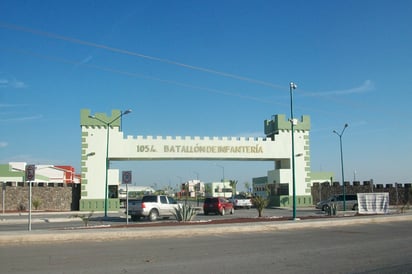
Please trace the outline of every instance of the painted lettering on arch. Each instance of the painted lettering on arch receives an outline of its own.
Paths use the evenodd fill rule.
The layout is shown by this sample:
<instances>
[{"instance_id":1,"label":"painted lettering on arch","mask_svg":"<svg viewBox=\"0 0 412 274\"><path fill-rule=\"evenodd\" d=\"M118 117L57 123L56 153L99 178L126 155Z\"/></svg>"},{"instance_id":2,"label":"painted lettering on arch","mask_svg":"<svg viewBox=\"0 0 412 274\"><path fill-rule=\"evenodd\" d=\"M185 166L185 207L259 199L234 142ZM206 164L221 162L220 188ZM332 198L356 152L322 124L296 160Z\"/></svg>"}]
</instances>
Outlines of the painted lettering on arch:
<instances>
[{"instance_id":1,"label":"painted lettering on arch","mask_svg":"<svg viewBox=\"0 0 412 274\"><path fill-rule=\"evenodd\" d=\"M247 153L256 154L263 153L263 149L260 145L248 146L224 146L202 145L196 145L192 146L182 145L163 145L163 152L168 153L223 153L240 154Z\"/></svg>"}]
</instances>

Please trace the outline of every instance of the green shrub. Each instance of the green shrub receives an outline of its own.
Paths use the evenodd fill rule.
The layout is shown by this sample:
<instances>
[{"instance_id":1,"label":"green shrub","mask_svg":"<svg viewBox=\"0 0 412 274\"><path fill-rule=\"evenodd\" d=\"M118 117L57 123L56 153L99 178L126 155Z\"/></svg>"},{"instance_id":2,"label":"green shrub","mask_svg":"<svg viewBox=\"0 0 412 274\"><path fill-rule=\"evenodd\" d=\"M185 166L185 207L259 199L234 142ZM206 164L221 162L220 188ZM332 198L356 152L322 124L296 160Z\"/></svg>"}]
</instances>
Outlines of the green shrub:
<instances>
[{"instance_id":1,"label":"green shrub","mask_svg":"<svg viewBox=\"0 0 412 274\"><path fill-rule=\"evenodd\" d=\"M20 213L21 212L26 210L26 207L22 202L18 204L17 209Z\"/></svg>"}]
</instances>

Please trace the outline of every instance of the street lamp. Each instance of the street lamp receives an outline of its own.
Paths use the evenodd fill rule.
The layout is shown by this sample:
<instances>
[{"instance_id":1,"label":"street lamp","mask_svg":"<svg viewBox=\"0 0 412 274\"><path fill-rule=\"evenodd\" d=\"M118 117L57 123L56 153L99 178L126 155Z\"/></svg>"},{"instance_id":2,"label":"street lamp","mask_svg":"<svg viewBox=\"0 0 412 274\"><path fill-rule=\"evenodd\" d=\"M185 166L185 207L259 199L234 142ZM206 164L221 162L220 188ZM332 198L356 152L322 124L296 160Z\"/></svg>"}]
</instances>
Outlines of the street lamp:
<instances>
[{"instance_id":1,"label":"street lamp","mask_svg":"<svg viewBox=\"0 0 412 274\"><path fill-rule=\"evenodd\" d=\"M222 182L226 181L225 180L225 170L224 166L222 166L217 164L215 165L221 168L222 168L222 173L223 177L222 178Z\"/></svg>"},{"instance_id":2,"label":"street lamp","mask_svg":"<svg viewBox=\"0 0 412 274\"><path fill-rule=\"evenodd\" d=\"M195 198L197 201L197 206L199 206L199 197L198 197L200 190L200 188L199 173L196 171L193 172L197 175L196 179L197 178L196 186L197 185L199 186L194 189L195 193Z\"/></svg>"},{"instance_id":3,"label":"street lamp","mask_svg":"<svg viewBox=\"0 0 412 274\"><path fill-rule=\"evenodd\" d=\"M293 115L293 90L297 88L296 84L292 82L290 82L290 102L291 116L290 120L291 124L291 139L292 155L291 153L292 161L292 178L293 198L293 218L295 221L296 217L296 194L295 173L295 162L294 141L294 126L296 122Z\"/></svg>"},{"instance_id":4,"label":"street lamp","mask_svg":"<svg viewBox=\"0 0 412 274\"><path fill-rule=\"evenodd\" d=\"M337 134L339 137L340 143L340 147L341 165L341 172L343 188L343 210L346 211L346 193L345 189L344 172L343 156L342 143L342 136L345 130L348 126L347 122L344 126L344 127L341 132L342 133L339 133L335 130L333 130L333 133Z\"/></svg>"},{"instance_id":5,"label":"street lamp","mask_svg":"<svg viewBox=\"0 0 412 274\"><path fill-rule=\"evenodd\" d=\"M199 179L199 173L195 171L193 172L197 175L196 178L198 181Z\"/></svg>"},{"instance_id":6,"label":"street lamp","mask_svg":"<svg viewBox=\"0 0 412 274\"><path fill-rule=\"evenodd\" d=\"M91 153L87 153L86 156L87 157L94 156L95 154L95 152L89 152Z\"/></svg>"},{"instance_id":7,"label":"street lamp","mask_svg":"<svg viewBox=\"0 0 412 274\"><path fill-rule=\"evenodd\" d=\"M89 118L97 120L105 125L107 130L106 137L106 153L105 178L105 188L104 209L104 217L107 218L108 202L108 179L109 159L108 155L109 149L109 131L110 125L116 121L124 115L131 113L133 111L130 109L127 110L123 112L123 110L120 115L119 115L109 122L103 120L93 115L88 116Z\"/></svg>"}]
</instances>

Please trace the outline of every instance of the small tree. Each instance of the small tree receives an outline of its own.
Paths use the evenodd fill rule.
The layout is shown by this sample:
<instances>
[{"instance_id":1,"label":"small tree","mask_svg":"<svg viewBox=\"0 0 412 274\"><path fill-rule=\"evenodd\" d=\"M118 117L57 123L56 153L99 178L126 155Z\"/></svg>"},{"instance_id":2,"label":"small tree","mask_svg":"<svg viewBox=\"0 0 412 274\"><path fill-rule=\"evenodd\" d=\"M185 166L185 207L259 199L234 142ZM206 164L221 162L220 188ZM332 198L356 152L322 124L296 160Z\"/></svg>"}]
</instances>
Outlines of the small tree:
<instances>
[{"instance_id":1,"label":"small tree","mask_svg":"<svg viewBox=\"0 0 412 274\"><path fill-rule=\"evenodd\" d=\"M245 182L244 185L244 186L246 189L246 193L249 193L250 191L250 183L249 182Z\"/></svg>"},{"instance_id":2,"label":"small tree","mask_svg":"<svg viewBox=\"0 0 412 274\"><path fill-rule=\"evenodd\" d=\"M212 188L211 184L205 184L205 195L208 196L206 195L211 195L212 193Z\"/></svg>"},{"instance_id":3,"label":"small tree","mask_svg":"<svg viewBox=\"0 0 412 274\"><path fill-rule=\"evenodd\" d=\"M236 180L230 180L229 183L232 189L232 196L233 198L236 194L236 188L238 181Z\"/></svg>"},{"instance_id":4,"label":"small tree","mask_svg":"<svg viewBox=\"0 0 412 274\"><path fill-rule=\"evenodd\" d=\"M267 207L269 203L269 199L261 196L256 196L252 198L252 203L256 208L258 212L258 217L262 217L262 215L263 209Z\"/></svg>"}]
</instances>

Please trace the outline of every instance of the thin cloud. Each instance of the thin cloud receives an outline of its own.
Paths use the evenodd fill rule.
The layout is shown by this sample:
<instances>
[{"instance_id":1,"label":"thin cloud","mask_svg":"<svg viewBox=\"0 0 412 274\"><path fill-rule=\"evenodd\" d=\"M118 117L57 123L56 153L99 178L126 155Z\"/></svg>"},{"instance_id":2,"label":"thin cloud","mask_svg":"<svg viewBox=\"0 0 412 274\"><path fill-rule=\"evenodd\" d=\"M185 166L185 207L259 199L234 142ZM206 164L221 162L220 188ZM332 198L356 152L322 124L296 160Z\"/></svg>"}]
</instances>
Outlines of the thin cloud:
<instances>
[{"instance_id":1,"label":"thin cloud","mask_svg":"<svg viewBox=\"0 0 412 274\"><path fill-rule=\"evenodd\" d=\"M26 88L27 86L24 82L18 81L14 81L11 86L11 87L20 89L21 88Z\"/></svg>"},{"instance_id":2,"label":"thin cloud","mask_svg":"<svg viewBox=\"0 0 412 274\"><path fill-rule=\"evenodd\" d=\"M83 60L82 61L81 63L87 63L93 59L93 56L89 56L87 57Z\"/></svg>"},{"instance_id":3,"label":"thin cloud","mask_svg":"<svg viewBox=\"0 0 412 274\"><path fill-rule=\"evenodd\" d=\"M322 92L306 93L302 95L307 96L330 96L337 95L337 96L353 94L364 93L369 91L374 90L375 87L373 82L370 80L366 80L363 84L357 87L355 87L343 90L337 90Z\"/></svg>"},{"instance_id":4,"label":"thin cloud","mask_svg":"<svg viewBox=\"0 0 412 274\"><path fill-rule=\"evenodd\" d=\"M37 120L43 118L43 115L36 115L34 116L18 117L13 118L1 119L0 118L0 122L20 122L24 121Z\"/></svg>"},{"instance_id":5,"label":"thin cloud","mask_svg":"<svg viewBox=\"0 0 412 274\"><path fill-rule=\"evenodd\" d=\"M79 66L90 62L93 58L93 56L90 56L89 54L89 56L85 58L81 61L80 61L78 65L79 65Z\"/></svg>"},{"instance_id":6,"label":"thin cloud","mask_svg":"<svg viewBox=\"0 0 412 274\"><path fill-rule=\"evenodd\" d=\"M26 88L28 86L23 82L18 80L14 77L5 73L0 73L0 88L14 88L18 89L22 88Z\"/></svg>"},{"instance_id":7,"label":"thin cloud","mask_svg":"<svg viewBox=\"0 0 412 274\"><path fill-rule=\"evenodd\" d=\"M8 146L8 144L9 143L5 142L0 141L0 148L3 148Z\"/></svg>"}]
</instances>

